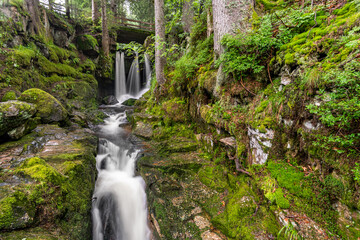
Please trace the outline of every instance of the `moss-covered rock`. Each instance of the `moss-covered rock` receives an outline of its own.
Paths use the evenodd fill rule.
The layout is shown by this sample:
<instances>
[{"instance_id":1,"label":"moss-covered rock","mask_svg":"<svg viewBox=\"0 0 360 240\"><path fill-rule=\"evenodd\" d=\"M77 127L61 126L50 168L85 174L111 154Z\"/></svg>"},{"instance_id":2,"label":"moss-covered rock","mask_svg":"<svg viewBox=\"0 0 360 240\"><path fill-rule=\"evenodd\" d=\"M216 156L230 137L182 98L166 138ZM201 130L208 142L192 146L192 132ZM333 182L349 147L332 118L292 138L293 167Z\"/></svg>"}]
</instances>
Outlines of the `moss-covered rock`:
<instances>
[{"instance_id":1,"label":"moss-covered rock","mask_svg":"<svg viewBox=\"0 0 360 240\"><path fill-rule=\"evenodd\" d=\"M162 103L162 107L165 112L170 119L176 122L185 122L187 119L188 118L187 113L188 105L187 105L185 100L183 99L175 98L173 99Z\"/></svg>"},{"instance_id":2,"label":"moss-covered rock","mask_svg":"<svg viewBox=\"0 0 360 240\"><path fill-rule=\"evenodd\" d=\"M97 42L96 38L90 35L81 35L76 38L76 42L78 50L80 50L84 52L87 55L91 57L97 57L99 54L98 42Z\"/></svg>"},{"instance_id":3,"label":"moss-covered rock","mask_svg":"<svg viewBox=\"0 0 360 240\"><path fill-rule=\"evenodd\" d=\"M25 123L27 119L31 118L36 112L35 105L24 102L14 100L16 101L12 101L2 102L0 104L0 135L3 135L8 132L20 126Z\"/></svg>"},{"instance_id":4,"label":"moss-covered rock","mask_svg":"<svg viewBox=\"0 0 360 240\"><path fill-rule=\"evenodd\" d=\"M11 100L16 100L17 98L16 93L13 91L7 91L3 96L1 100L3 102L5 102Z\"/></svg>"},{"instance_id":5,"label":"moss-covered rock","mask_svg":"<svg viewBox=\"0 0 360 240\"><path fill-rule=\"evenodd\" d=\"M97 139L89 129L79 129L71 132L54 125L40 125L29 135L25 136L21 140L0 145L2 161L2 168L0 172L1 183L0 188L0 231L5 231L17 230L11 234L1 234L2 239L17 239L13 236L24 236L21 238L36 239L91 239L91 223L90 214L92 193L96 175L95 160L95 154L97 143ZM46 225L47 230L36 228L38 225L42 226ZM21 231L24 227L29 228L26 233Z\"/></svg>"},{"instance_id":6,"label":"moss-covered rock","mask_svg":"<svg viewBox=\"0 0 360 240\"><path fill-rule=\"evenodd\" d=\"M23 92L19 98L20 100L35 104L37 111L36 116L41 118L42 122L47 123L65 121L68 114L66 110L58 100L48 93L40 89L32 88L34 89L29 89Z\"/></svg>"}]
</instances>

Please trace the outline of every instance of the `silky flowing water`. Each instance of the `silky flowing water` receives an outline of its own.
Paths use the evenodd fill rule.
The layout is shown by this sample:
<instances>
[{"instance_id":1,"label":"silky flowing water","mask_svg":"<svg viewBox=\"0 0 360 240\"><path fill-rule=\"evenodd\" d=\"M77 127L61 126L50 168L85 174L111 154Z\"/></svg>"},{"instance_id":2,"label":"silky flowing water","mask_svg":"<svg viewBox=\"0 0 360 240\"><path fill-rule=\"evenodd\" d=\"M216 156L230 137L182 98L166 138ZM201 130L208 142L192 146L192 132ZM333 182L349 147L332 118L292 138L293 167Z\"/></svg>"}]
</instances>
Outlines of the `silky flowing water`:
<instances>
[{"instance_id":1,"label":"silky flowing water","mask_svg":"<svg viewBox=\"0 0 360 240\"><path fill-rule=\"evenodd\" d=\"M147 210L146 203L145 184L143 180L140 176L135 176L135 168L136 158L139 151L132 142L132 137L130 131L118 126L126 123L126 116L124 111L118 106L112 106L103 111L110 116L101 127L98 132L99 140L99 146L96 165L98 170L98 178L96 182L93 198L93 207L92 211L93 221L93 240L145 240L150 238L150 231L147 224Z\"/></svg>"},{"instance_id":2,"label":"silky flowing water","mask_svg":"<svg viewBox=\"0 0 360 240\"><path fill-rule=\"evenodd\" d=\"M150 231L147 224L147 212L145 188L145 184L143 180L140 176L135 176L135 167L137 156L140 151L135 144L130 131L122 127L127 124L126 115L126 107L120 104L112 106L105 106L104 111L109 117L105 120L104 124L99 126L98 134L99 140L98 154L96 158L98 174L93 197L92 215L93 219L93 240L145 240L150 239ZM115 95L118 100L122 102L129 98L139 98L148 90L150 85L151 69L149 59L145 56L146 87L141 90L140 71L138 57L137 53L130 69L127 84L125 80L125 70L124 53L116 52L116 58Z\"/></svg>"}]
</instances>

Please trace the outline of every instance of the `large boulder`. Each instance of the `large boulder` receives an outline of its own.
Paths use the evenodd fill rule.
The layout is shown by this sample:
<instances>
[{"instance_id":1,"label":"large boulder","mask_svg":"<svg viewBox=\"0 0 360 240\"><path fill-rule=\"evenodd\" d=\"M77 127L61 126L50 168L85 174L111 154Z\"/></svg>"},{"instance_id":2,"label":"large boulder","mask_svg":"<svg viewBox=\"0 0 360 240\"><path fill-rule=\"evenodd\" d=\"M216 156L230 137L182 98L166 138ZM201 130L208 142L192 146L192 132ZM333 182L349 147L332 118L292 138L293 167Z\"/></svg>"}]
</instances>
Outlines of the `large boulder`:
<instances>
[{"instance_id":1,"label":"large boulder","mask_svg":"<svg viewBox=\"0 0 360 240\"><path fill-rule=\"evenodd\" d=\"M1 102L0 105L0 135L3 135L8 132L23 125L27 120L33 116L36 112L35 106L32 104L15 100L13 101Z\"/></svg>"},{"instance_id":2,"label":"large boulder","mask_svg":"<svg viewBox=\"0 0 360 240\"><path fill-rule=\"evenodd\" d=\"M68 113L67 111L57 99L48 93L40 89L34 88L27 90L23 92L19 98L19 100L35 104L37 111L36 116L41 118L42 123L47 123L58 122L66 120Z\"/></svg>"},{"instance_id":3,"label":"large boulder","mask_svg":"<svg viewBox=\"0 0 360 240\"><path fill-rule=\"evenodd\" d=\"M76 41L77 49L82 51L84 54L89 56L95 58L99 55L99 49L97 40L92 36L90 35L81 35L76 38Z\"/></svg>"}]
</instances>

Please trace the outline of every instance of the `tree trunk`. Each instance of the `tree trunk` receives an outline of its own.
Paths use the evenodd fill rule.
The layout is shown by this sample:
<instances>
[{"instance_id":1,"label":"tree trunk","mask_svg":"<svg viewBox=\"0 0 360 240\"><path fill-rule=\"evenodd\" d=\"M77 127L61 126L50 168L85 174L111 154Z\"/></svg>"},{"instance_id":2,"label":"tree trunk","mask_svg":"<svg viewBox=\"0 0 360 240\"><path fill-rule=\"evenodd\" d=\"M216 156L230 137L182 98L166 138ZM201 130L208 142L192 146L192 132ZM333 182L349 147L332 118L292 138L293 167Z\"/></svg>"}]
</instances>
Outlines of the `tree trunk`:
<instances>
[{"instance_id":1,"label":"tree trunk","mask_svg":"<svg viewBox=\"0 0 360 240\"><path fill-rule=\"evenodd\" d=\"M34 27L34 33L39 35L43 35L44 37L45 31L45 30L40 19L39 4L37 0L25 0L26 7L29 13L33 27Z\"/></svg>"},{"instance_id":2,"label":"tree trunk","mask_svg":"<svg viewBox=\"0 0 360 240\"><path fill-rule=\"evenodd\" d=\"M92 20L94 24L97 24L99 19L99 15L98 2L97 0L92 0Z\"/></svg>"},{"instance_id":3,"label":"tree trunk","mask_svg":"<svg viewBox=\"0 0 360 240\"><path fill-rule=\"evenodd\" d=\"M190 33L191 31L192 26L194 23L194 16L195 14L192 6L193 2L193 0L185 0L183 4L183 12L182 16L183 28L185 32Z\"/></svg>"},{"instance_id":4,"label":"tree trunk","mask_svg":"<svg viewBox=\"0 0 360 240\"><path fill-rule=\"evenodd\" d=\"M53 10L53 0L52 0L47 1L49 2L49 10Z\"/></svg>"},{"instance_id":5,"label":"tree trunk","mask_svg":"<svg viewBox=\"0 0 360 240\"><path fill-rule=\"evenodd\" d=\"M107 25L106 5L106 1L105 0L101 0L101 4L102 24L102 46L104 53L105 56L109 56L109 35Z\"/></svg>"},{"instance_id":6,"label":"tree trunk","mask_svg":"<svg viewBox=\"0 0 360 240\"><path fill-rule=\"evenodd\" d=\"M166 61L164 56L163 55L165 51L165 28L164 7L164 0L155 0L155 69L157 81L159 85L163 85L165 81L164 70L165 65Z\"/></svg>"},{"instance_id":7,"label":"tree trunk","mask_svg":"<svg viewBox=\"0 0 360 240\"><path fill-rule=\"evenodd\" d=\"M251 19L252 11L252 0L239 0L235 1L221 0L212 0L213 12L214 38L214 49L216 54L220 55L223 51L220 42L223 36L227 34L233 34L236 32L247 32L250 27L249 22L245 19Z\"/></svg>"},{"instance_id":8,"label":"tree trunk","mask_svg":"<svg viewBox=\"0 0 360 240\"><path fill-rule=\"evenodd\" d=\"M212 10L210 6L208 9L207 7L207 37L211 37L210 36L213 32L213 21Z\"/></svg>"},{"instance_id":9,"label":"tree trunk","mask_svg":"<svg viewBox=\"0 0 360 240\"><path fill-rule=\"evenodd\" d=\"M65 0L66 15L68 19L69 18L70 20L70 11L69 0Z\"/></svg>"},{"instance_id":10,"label":"tree trunk","mask_svg":"<svg viewBox=\"0 0 360 240\"><path fill-rule=\"evenodd\" d=\"M252 11L252 0L239 0L235 1L221 0L212 0L213 17L214 39L214 46L215 58L216 58L223 53L224 49L221 44L221 40L225 34L230 34L234 35L236 33L241 32L245 33L249 30L251 26L247 20L247 19L251 19ZM217 98L221 96L221 86L225 85L229 79L226 75L222 70L223 66L221 64L217 73L217 77L215 87L214 94Z\"/></svg>"}]
</instances>

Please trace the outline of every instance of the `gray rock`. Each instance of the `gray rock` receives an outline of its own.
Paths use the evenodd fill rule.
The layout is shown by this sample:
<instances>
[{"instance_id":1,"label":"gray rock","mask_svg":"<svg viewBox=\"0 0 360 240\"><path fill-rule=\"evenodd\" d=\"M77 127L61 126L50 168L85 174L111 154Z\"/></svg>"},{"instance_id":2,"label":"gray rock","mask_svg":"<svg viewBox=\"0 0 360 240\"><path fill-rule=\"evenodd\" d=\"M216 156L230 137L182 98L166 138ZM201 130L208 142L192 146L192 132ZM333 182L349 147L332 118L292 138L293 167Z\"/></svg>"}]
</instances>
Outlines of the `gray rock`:
<instances>
[{"instance_id":1,"label":"gray rock","mask_svg":"<svg viewBox=\"0 0 360 240\"><path fill-rule=\"evenodd\" d=\"M251 158L252 160L252 164L265 164L267 160L268 156L267 149L265 148L270 148L272 145L271 141L274 137L274 131L270 129L266 129L266 133L262 133L258 130L257 129L253 129L249 127L248 130L248 134L250 141L250 149L252 154Z\"/></svg>"},{"instance_id":2,"label":"gray rock","mask_svg":"<svg viewBox=\"0 0 360 240\"><path fill-rule=\"evenodd\" d=\"M112 95L108 96L107 96L103 98L102 102L107 105L114 105L118 103L119 103L116 97Z\"/></svg>"},{"instance_id":3,"label":"gray rock","mask_svg":"<svg viewBox=\"0 0 360 240\"><path fill-rule=\"evenodd\" d=\"M26 120L33 116L36 112L35 106L32 104L20 101L14 100L10 101L0 103L0 135L3 135L8 132L20 126L26 122Z\"/></svg>"},{"instance_id":4,"label":"gray rock","mask_svg":"<svg viewBox=\"0 0 360 240\"><path fill-rule=\"evenodd\" d=\"M67 47L69 44L69 40L67 34L67 33L68 32L64 31L55 30L54 37L53 35L54 39L54 43L59 46L63 48Z\"/></svg>"},{"instance_id":5,"label":"gray rock","mask_svg":"<svg viewBox=\"0 0 360 240\"><path fill-rule=\"evenodd\" d=\"M151 138L153 134L153 130L151 125L150 124L139 121L140 122L136 122L136 126L134 131L133 133L137 136L149 139L150 138Z\"/></svg>"},{"instance_id":6,"label":"gray rock","mask_svg":"<svg viewBox=\"0 0 360 240\"><path fill-rule=\"evenodd\" d=\"M220 142L224 144L225 146L230 147L235 149L236 147L236 139L233 137L229 137L221 139L220 138Z\"/></svg>"}]
</instances>

